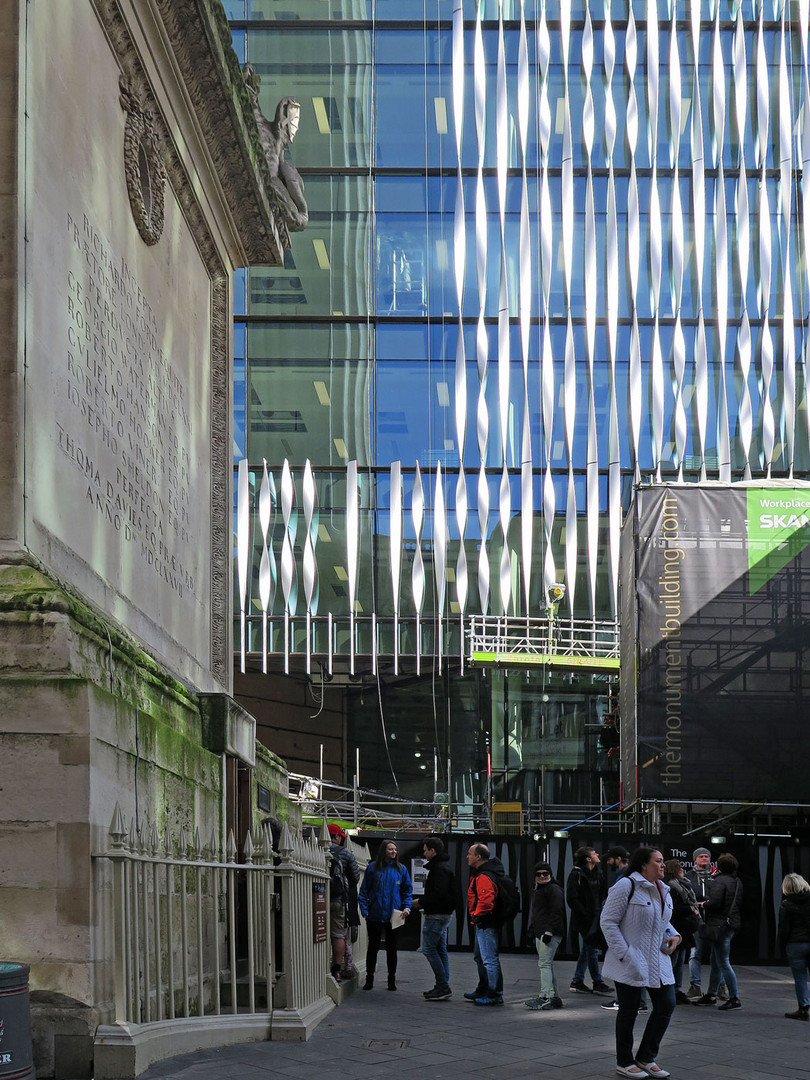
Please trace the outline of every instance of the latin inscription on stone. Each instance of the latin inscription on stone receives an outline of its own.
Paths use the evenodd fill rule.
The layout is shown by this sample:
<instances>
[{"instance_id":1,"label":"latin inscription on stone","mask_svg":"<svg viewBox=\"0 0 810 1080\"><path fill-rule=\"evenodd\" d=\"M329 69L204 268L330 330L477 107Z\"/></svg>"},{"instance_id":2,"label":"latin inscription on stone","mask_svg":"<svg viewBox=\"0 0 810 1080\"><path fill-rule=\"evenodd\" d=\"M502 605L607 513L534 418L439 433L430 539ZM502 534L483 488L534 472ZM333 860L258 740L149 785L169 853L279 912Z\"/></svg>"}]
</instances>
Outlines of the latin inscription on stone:
<instances>
[{"instance_id":1,"label":"latin inscription on stone","mask_svg":"<svg viewBox=\"0 0 810 1080\"><path fill-rule=\"evenodd\" d=\"M125 540L134 554L181 598L195 594L195 580L183 554L199 546L190 505L192 427L188 387L170 358L164 325L160 325L152 305L125 260L115 253L85 214L67 214L66 226L71 247L82 256L82 270L68 269L66 287L66 333L58 393L63 395L68 408L60 408L57 422L57 446L80 479L86 514L96 516Z\"/></svg>"}]
</instances>

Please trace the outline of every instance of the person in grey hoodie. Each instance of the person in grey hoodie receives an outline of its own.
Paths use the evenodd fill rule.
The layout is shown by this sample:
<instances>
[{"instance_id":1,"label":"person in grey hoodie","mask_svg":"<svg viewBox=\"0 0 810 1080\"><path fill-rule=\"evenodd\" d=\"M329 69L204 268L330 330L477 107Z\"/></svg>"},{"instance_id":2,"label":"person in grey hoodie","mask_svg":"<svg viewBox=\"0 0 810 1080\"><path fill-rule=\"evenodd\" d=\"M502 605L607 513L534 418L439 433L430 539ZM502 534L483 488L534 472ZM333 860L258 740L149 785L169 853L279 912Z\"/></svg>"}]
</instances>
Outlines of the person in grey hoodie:
<instances>
[{"instance_id":1,"label":"person in grey hoodie","mask_svg":"<svg viewBox=\"0 0 810 1080\"><path fill-rule=\"evenodd\" d=\"M671 923L672 901L669 888L663 883L664 859L660 851L654 848L642 847L632 854L626 876L618 881L609 892L601 916L601 926L608 948L603 967L603 977L613 979L619 1006L616 1019L616 1073L629 1078L649 1076L663 1080L671 1074L656 1063L655 1059L675 1008L674 980L670 958L682 940ZM637 1053L633 1054L633 1031L644 986L648 992L652 1008Z\"/></svg>"}]
</instances>

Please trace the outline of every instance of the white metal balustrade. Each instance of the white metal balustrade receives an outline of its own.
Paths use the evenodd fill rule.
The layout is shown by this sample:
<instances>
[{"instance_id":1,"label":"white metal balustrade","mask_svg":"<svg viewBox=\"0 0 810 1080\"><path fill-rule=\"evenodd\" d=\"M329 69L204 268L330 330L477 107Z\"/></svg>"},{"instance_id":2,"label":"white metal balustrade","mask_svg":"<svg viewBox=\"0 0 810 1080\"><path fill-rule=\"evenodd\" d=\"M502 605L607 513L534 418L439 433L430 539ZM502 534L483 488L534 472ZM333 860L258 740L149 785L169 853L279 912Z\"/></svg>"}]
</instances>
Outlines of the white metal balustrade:
<instances>
[{"instance_id":1,"label":"white metal balustrade","mask_svg":"<svg viewBox=\"0 0 810 1080\"><path fill-rule=\"evenodd\" d=\"M468 627L468 662L473 663L498 663L552 665L568 668L602 669L608 672L618 671L619 663L620 629L618 621L541 618L527 618L477 615L470 617Z\"/></svg>"},{"instance_id":2,"label":"white metal balustrade","mask_svg":"<svg viewBox=\"0 0 810 1080\"><path fill-rule=\"evenodd\" d=\"M116 806L105 849L95 855L100 939L108 944L113 980L114 1022L97 1028L94 1071L97 1078L136 1076L154 1060L200 1046L260 1039L305 1039L334 1005L335 992L330 979L328 835L323 824L318 838L304 838L283 826L278 853L272 850L269 834L248 835L239 855L231 833L223 857L213 836L204 846L197 831L190 842L182 830L176 842L166 833L162 839L153 825L136 830ZM321 908L324 932L315 933L316 911ZM363 851L354 849L363 866ZM160 1049L161 1034L168 1044Z\"/></svg>"}]
</instances>

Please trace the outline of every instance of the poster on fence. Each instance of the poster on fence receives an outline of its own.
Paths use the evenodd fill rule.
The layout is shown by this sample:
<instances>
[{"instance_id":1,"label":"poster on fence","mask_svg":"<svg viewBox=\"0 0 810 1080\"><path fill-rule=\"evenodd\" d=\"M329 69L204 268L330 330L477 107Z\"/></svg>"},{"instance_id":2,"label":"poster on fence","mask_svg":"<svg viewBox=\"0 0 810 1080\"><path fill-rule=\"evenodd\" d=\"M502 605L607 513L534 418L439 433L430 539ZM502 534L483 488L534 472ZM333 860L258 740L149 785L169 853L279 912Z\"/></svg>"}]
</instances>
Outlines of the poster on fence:
<instances>
[{"instance_id":1,"label":"poster on fence","mask_svg":"<svg viewBox=\"0 0 810 1080\"><path fill-rule=\"evenodd\" d=\"M317 881L312 884L313 898L313 942L317 944L325 942L328 937L326 894L326 883Z\"/></svg>"}]
</instances>

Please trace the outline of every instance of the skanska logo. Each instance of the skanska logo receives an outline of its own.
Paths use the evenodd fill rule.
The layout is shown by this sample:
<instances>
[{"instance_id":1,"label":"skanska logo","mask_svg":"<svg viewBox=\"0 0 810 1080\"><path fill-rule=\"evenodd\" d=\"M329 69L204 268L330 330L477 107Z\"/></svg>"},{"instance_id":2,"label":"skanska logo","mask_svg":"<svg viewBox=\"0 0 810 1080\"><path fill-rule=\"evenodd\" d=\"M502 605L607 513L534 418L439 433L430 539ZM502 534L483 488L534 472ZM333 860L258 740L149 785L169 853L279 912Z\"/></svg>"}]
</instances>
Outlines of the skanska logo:
<instances>
[{"instance_id":1,"label":"skanska logo","mask_svg":"<svg viewBox=\"0 0 810 1080\"><path fill-rule=\"evenodd\" d=\"M760 516L760 525L763 530L780 529L785 530L789 530L807 527L810 523L810 517L803 513L801 515L795 514L764 514Z\"/></svg>"}]
</instances>

